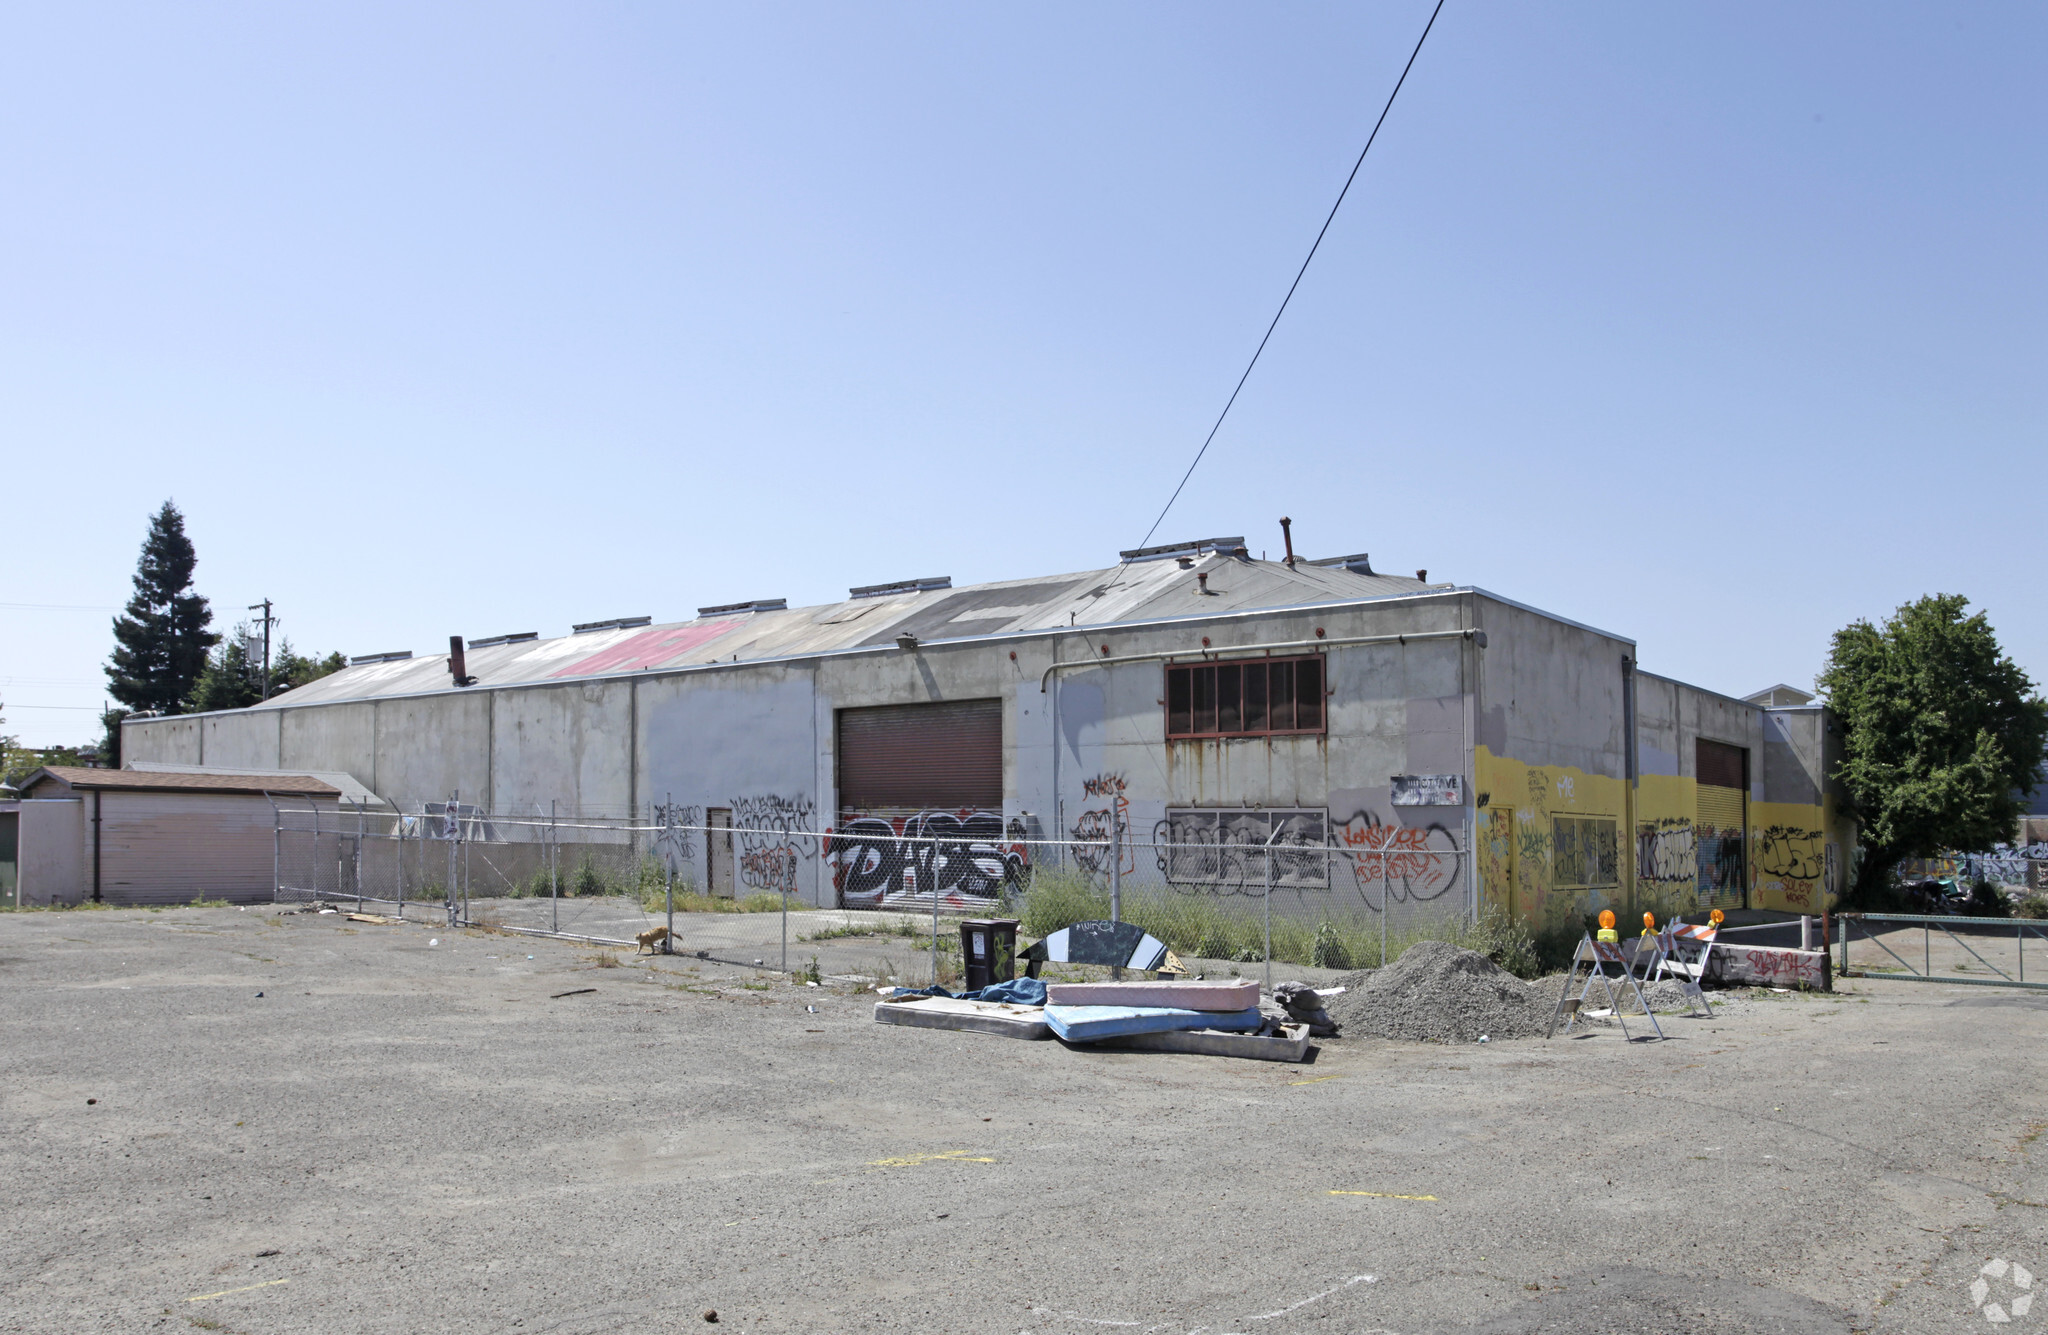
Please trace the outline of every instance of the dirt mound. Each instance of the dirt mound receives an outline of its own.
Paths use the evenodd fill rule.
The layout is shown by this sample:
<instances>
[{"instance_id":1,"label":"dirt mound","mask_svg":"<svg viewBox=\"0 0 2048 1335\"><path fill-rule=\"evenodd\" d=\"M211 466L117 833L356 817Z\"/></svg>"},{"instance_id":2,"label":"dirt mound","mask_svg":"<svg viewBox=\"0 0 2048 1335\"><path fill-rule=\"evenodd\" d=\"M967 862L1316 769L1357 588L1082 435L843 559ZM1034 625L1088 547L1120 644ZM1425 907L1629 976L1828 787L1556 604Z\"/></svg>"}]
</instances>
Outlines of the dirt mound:
<instances>
[{"instance_id":1,"label":"dirt mound","mask_svg":"<svg viewBox=\"0 0 2048 1335\"><path fill-rule=\"evenodd\" d=\"M1411 947L1389 966L1335 980L1350 989L1329 1001L1328 1010L1346 1034L1376 1036L1404 1041L1473 1043L1483 1034L1494 1040L1542 1036L1549 1024L1554 991L1547 1006L1541 995L1479 953L1439 941L1423 941Z\"/></svg>"}]
</instances>

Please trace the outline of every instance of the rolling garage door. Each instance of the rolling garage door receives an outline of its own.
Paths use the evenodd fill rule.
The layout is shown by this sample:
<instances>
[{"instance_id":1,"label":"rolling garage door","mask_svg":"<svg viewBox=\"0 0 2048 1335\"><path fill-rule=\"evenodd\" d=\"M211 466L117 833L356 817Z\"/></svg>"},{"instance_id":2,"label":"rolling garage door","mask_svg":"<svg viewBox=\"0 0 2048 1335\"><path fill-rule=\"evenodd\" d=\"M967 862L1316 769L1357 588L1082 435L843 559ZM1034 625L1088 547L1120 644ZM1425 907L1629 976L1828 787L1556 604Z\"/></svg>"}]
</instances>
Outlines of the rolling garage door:
<instances>
[{"instance_id":1,"label":"rolling garage door","mask_svg":"<svg viewBox=\"0 0 2048 1335\"><path fill-rule=\"evenodd\" d=\"M1706 739L1696 740L1697 803L1695 829L1701 908L1745 908L1747 883L1745 850L1746 838L1747 753L1744 748Z\"/></svg>"},{"instance_id":2,"label":"rolling garage door","mask_svg":"<svg viewBox=\"0 0 2048 1335\"><path fill-rule=\"evenodd\" d=\"M844 812L1002 810L1002 710L1000 700L992 699L839 710L837 717L838 804Z\"/></svg>"}]
</instances>

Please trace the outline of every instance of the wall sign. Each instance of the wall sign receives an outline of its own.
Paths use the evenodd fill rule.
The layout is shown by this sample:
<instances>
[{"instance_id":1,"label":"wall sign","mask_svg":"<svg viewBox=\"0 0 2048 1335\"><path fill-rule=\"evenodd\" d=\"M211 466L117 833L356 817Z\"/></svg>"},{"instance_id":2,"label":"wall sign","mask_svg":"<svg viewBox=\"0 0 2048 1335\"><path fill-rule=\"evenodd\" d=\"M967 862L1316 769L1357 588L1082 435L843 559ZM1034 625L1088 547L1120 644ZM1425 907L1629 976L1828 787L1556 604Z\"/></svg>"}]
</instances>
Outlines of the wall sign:
<instances>
[{"instance_id":1,"label":"wall sign","mask_svg":"<svg viewBox=\"0 0 2048 1335\"><path fill-rule=\"evenodd\" d=\"M1463 775L1451 774L1391 775L1391 803L1395 806L1464 806Z\"/></svg>"}]
</instances>

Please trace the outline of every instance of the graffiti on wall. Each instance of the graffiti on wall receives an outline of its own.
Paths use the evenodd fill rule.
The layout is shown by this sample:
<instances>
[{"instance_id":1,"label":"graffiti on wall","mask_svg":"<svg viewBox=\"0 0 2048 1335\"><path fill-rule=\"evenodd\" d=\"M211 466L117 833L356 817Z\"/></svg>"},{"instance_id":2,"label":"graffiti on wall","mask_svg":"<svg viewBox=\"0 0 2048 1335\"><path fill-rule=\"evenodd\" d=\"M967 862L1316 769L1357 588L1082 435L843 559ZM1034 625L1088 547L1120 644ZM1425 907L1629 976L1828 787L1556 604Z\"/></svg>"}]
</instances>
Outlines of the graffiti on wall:
<instances>
[{"instance_id":1,"label":"graffiti on wall","mask_svg":"<svg viewBox=\"0 0 2048 1335\"><path fill-rule=\"evenodd\" d=\"M1695 826L1695 837L1699 901L1702 908L1715 903L1739 905L1743 901L1744 833L1739 826L1724 830L1703 822Z\"/></svg>"},{"instance_id":2,"label":"graffiti on wall","mask_svg":"<svg viewBox=\"0 0 2048 1335\"><path fill-rule=\"evenodd\" d=\"M1126 784L1122 774L1110 772L1087 778L1083 783L1083 807L1070 831L1074 841L1095 846L1075 848L1074 857L1081 868L1090 875L1107 875L1113 829L1125 846L1122 871L1127 874L1136 869L1135 853L1129 849L1129 801L1125 794Z\"/></svg>"},{"instance_id":3,"label":"graffiti on wall","mask_svg":"<svg viewBox=\"0 0 2048 1335\"><path fill-rule=\"evenodd\" d=\"M1823 884L1827 874L1825 837L1821 830L1772 825L1758 834L1756 864L1763 890L1781 896L1788 909L1805 909L1815 906L1815 891Z\"/></svg>"},{"instance_id":4,"label":"graffiti on wall","mask_svg":"<svg viewBox=\"0 0 2048 1335\"><path fill-rule=\"evenodd\" d=\"M1269 862L1275 889L1327 888L1330 863L1327 813L1319 809L1230 809L1190 808L1172 809L1153 827L1154 861L1170 886L1185 891L1263 894Z\"/></svg>"},{"instance_id":5,"label":"graffiti on wall","mask_svg":"<svg viewBox=\"0 0 2048 1335\"><path fill-rule=\"evenodd\" d=\"M1637 827L1637 875L1639 883L1647 883L1658 890L1681 891L1696 886L1698 879L1697 854L1693 822L1682 817L1640 821Z\"/></svg>"},{"instance_id":6,"label":"graffiti on wall","mask_svg":"<svg viewBox=\"0 0 2048 1335\"><path fill-rule=\"evenodd\" d=\"M695 826L703 824L703 810L701 806L664 802L653 805L654 822L660 827L655 840L655 852L670 877L683 877L694 863L696 854Z\"/></svg>"},{"instance_id":7,"label":"graffiti on wall","mask_svg":"<svg viewBox=\"0 0 2048 1335\"><path fill-rule=\"evenodd\" d=\"M990 907L1006 885L1017 883L1029 863L1021 820L1006 828L1001 812L963 810L921 812L910 816L852 815L842 821L839 831L828 834L825 851L841 908L929 908L935 895L944 906L965 909Z\"/></svg>"},{"instance_id":8,"label":"graffiti on wall","mask_svg":"<svg viewBox=\"0 0 2048 1335\"><path fill-rule=\"evenodd\" d=\"M1512 807L1488 807L1479 842L1480 871L1482 884L1490 907L1505 909L1509 907L1510 881L1513 853L1514 827Z\"/></svg>"},{"instance_id":9,"label":"graffiti on wall","mask_svg":"<svg viewBox=\"0 0 2048 1335\"><path fill-rule=\"evenodd\" d=\"M737 873L742 884L755 891L789 894L798 890L798 872L808 846L814 805L809 798L771 795L730 798L734 836L738 846Z\"/></svg>"},{"instance_id":10,"label":"graffiti on wall","mask_svg":"<svg viewBox=\"0 0 2048 1335\"><path fill-rule=\"evenodd\" d=\"M1439 824L1416 826L1383 824L1374 812L1361 811L1334 827L1337 845L1349 860L1356 885L1370 906L1378 906L1386 902L1425 902L1439 898L1457 885L1463 857L1456 834Z\"/></svg>"}]
</instances>

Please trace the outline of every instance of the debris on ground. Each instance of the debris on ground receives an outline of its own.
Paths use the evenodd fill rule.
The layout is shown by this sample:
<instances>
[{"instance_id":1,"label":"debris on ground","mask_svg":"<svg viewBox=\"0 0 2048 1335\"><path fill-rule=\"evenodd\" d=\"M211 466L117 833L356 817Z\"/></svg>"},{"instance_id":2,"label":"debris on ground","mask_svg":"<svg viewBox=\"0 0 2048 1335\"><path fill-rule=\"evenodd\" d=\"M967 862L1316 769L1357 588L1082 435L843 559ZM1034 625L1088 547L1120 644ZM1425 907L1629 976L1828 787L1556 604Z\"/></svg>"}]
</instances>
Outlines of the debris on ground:
<instances>
[{"instance_id":1,"label":"debris on ground","mask_svg":"<svg viewBox=\"0 0 2048 1335\"><path fill-rule=\"evenodd\" d=\"M1493 1040L1541 1036L1548 1030L1556 992L1546 998L1482 954L1441 941L1419 941L1388 967L1346 975L1333 981L1348 990L1327 1002L1329 1015L1352 1033L1413 1042L1476 1043L1482 1034Z\"/></svg>"},{"instance_id":2,"label":"debris on ground","mask_svg":"<svg viewBox=\"0 0 2048 1335\"><path fill-rule=\"evenodd\" d=\"M1312 1036L1323 1037L1335 1035L1340 1027L1326 1009L1329 998L1343 994L1346 989L1341 987L1318 990L1305 982L1287 981L1274 986L1271 999L1283 1009L1291 1023L1308 1026Z\"/></svg>"}]
</instances>

